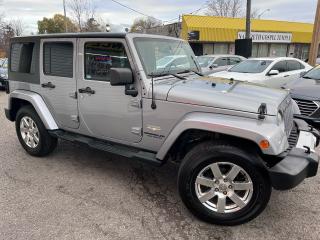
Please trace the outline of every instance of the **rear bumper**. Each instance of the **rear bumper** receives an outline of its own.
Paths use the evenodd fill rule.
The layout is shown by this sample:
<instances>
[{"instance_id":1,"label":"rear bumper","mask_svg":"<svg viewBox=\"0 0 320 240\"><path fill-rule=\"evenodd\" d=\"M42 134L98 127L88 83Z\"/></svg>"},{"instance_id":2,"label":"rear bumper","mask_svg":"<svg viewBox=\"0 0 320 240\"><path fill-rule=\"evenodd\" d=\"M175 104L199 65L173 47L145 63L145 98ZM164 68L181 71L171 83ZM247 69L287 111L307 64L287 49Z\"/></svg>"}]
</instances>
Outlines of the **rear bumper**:
<instances>
[{"instance_id":1,"label":"rear bumper","mask_svg":"<svg viewBox=\"0 0 320 240\"><path fill-rule=\"evenodd\" d=\"M272 185L275 189L280 190L285 190L293 188L300 184L305 178L313 177L317 174L319 161L319 155L314 151L319 142L319 135L318 131L311 129L302 120L297 120L296 123L298 127L299 131L299 137L298 141L297 146L290 151L286 156L286 157L273 167L268 170Z\"/></svg>"}]
</instances>

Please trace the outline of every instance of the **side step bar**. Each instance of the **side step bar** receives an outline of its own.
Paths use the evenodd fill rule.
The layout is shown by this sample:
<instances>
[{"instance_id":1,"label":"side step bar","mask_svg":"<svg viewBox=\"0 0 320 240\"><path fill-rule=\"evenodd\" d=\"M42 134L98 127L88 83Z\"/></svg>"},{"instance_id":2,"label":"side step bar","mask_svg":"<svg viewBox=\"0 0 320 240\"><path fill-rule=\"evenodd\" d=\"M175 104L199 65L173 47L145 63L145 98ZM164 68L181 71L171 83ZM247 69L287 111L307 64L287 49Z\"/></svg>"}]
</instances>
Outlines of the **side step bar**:
<instances>
[{"instance_id":1,"label":"side step bar","mask_svg":"<svg viewBox=\"0 0 320 240\"><path fill-rule=\"evenodd\" d=\"M101 140L89 137L74 133L66 132L62 130L55 130L53 131L49 131L49 134L54 137L73 142L77 142L85 144L92 148L93 148L107 152L125 157L130 159L137 160L152 164L157 166L161 166L164 162L156 159L156 154L151 152L144 151L136 148L126 146L119 144Z\"/></svg>"}]
</instances>

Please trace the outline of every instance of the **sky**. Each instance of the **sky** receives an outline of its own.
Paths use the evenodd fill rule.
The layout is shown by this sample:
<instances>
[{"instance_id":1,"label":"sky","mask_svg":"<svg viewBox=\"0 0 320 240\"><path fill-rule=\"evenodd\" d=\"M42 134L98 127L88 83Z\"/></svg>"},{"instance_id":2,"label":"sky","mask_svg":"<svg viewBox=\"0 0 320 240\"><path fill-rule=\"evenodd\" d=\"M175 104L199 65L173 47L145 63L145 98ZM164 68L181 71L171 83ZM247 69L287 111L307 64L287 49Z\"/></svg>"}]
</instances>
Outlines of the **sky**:
<instances>
[{"instance_id":1,"label":"sky","mask_svg":"<svg viewBox=\"0 0 320 240\"><path fill-rule=\"evenodd\" d=\"M4 13L6 19L21 19L25 28L24 34L37 33L37 21L45 17L51 17L56 13L63 13L63 0L0 0L0 14ZM314 19L317 0L252 0L252 8L258 10L259 14L268 8L270 11L265 12L261 18L268 19L292 21L307 22L312 23ZM163 21L167 21L176 18L182 14L187 14L205 6L205 0L136 0L132 1L126 0L118 0L119 2L146 14L154 17ZM109 0L93 0L97 10L97 15L105 22L110 23L113 31L123 31L133 23L134 19L143 16L139 14L123 7ZM204 14L206 10L201 10L198 14Z\"/></svg>"}]
</instances>

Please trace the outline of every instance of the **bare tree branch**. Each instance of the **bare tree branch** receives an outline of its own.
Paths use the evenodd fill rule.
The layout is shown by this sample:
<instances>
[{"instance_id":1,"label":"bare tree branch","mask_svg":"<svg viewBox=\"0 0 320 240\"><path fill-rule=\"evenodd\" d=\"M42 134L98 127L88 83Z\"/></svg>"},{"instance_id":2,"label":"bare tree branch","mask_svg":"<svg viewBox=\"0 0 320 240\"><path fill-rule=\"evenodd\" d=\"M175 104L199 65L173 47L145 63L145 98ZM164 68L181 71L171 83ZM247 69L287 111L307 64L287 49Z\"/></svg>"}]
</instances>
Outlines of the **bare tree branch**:
<instances>
[{"instance_id":1,"label":"bare tree branch","mask_svg":"<svg viewBox=\"0 0 320 240\"><path fill-rule=\"evenodd\" d=\"M243 4L242 0L208 0L206 4L208 11L207 9L206 15L213 16L232 17L240 17L243 11Z\"/></svg>"},{"instance_id":2,"label":"bare tree branch","mask_svg":"<svg viewBox=\"0 0 320 240\"><path fill-rule=\"evenodd\" d=\"M94 19L95 18L96 10L96 6L94 5L92 0L68 0L67 5L70 10L71 10L73 18L77 23L80 33L84 30L86 24L90 19Z\"/></svg>"}]
</instances>

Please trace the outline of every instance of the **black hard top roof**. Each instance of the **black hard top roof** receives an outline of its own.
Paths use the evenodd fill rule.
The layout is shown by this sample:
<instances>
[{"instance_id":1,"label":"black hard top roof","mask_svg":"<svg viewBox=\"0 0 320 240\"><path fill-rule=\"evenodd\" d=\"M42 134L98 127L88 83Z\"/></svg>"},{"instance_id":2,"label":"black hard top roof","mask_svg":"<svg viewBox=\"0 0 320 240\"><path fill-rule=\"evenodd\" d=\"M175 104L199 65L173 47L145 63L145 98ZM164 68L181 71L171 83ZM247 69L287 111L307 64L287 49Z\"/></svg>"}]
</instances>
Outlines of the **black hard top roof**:
<instances>
[{"instance_id":1,"label":"black hard top roof","mask_svg":"<svg viewBox=\"0 0 320 240\"><path fill-rule=\"evenodd\" d=\"M92 33L68 33L48 34L44 34L27 36L16 37L12 39L14 40L18 40L29 39L27 40L34 39L38 39L57 38L126 38L124 37L128 34L126 33L116 33L98 32L94 32Z\"/></svg>"}]
</instances>

